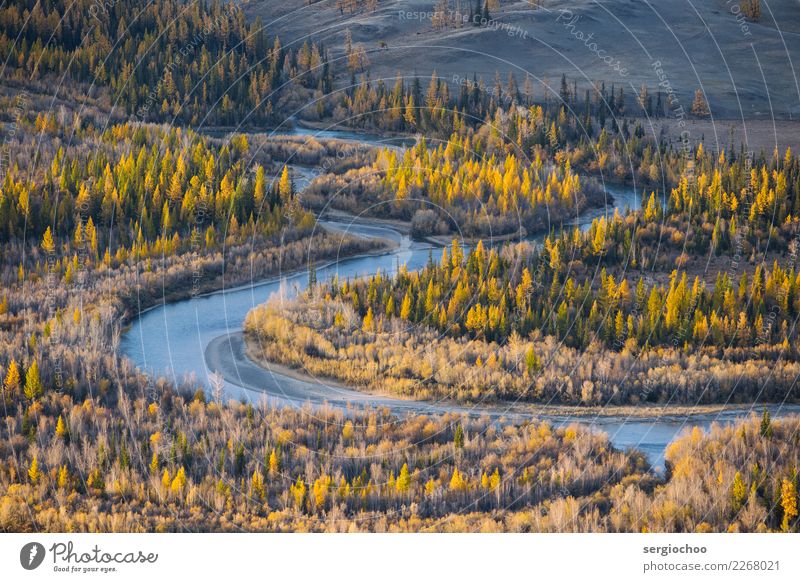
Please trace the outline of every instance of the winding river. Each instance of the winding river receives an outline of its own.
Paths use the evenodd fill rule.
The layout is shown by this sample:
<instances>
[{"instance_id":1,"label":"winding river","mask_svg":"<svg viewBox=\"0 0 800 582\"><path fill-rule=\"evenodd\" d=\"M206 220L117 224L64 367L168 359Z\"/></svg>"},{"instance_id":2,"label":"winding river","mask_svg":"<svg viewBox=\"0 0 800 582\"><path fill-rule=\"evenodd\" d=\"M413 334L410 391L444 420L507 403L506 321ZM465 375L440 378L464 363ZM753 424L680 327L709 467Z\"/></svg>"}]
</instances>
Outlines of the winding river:
<instances>
[{"instance_id":1,"label":"winding river","mask_svg":"<svg viewBox=\"0 0 800 582\"><path fill-rule=\"evenodd\" d=\"M210 375L215 372L224 378L224 390L229 397L284 406L326 405L345 408L362 406L385 407L400 415L410 413L433 414L459 412L511 419L531 418L512 406L461 406L445 402L419 402L363 393L321 380L309 381L261 368L250 361L244 353L241 331L246 312L277 294L289 297L306 287L308 275L303 271L156 307L145 312L135 319L121 341L121 352L142 370L153 375L163 376L177 383L192 381L210 386ZM606 432L614 445L621 449L635 447L643 451L657 470L663 469L665 447L683 430L696 426L707 428L714 422L726 423L763 409L759 406L756 410L743 409L686 417L665 414L656 418L569 416L549 416L556 425L575 422ZM378 255L346 258L316 268L320 282L336 276L342 278L364 276L378 272L393 274L400 264L406 264L409 270L420 268L428 261L433 245L413 241L407 236L389 226L357 220L319 220L319 226L329 231L365 237L380 237L393 241L396 246L392 251ZM575 223L585 227L593 218L606 212L612 215L615 208L636 207L638 200L632 191L608 189L613 198L605 208L590 210L578 217ZM363 141L370 144L386 143L380 137L352 133L298 129L294 134ZM798 406L773 406L772 411L776 416L800 410Z\"/></svg>"}]
</instances>

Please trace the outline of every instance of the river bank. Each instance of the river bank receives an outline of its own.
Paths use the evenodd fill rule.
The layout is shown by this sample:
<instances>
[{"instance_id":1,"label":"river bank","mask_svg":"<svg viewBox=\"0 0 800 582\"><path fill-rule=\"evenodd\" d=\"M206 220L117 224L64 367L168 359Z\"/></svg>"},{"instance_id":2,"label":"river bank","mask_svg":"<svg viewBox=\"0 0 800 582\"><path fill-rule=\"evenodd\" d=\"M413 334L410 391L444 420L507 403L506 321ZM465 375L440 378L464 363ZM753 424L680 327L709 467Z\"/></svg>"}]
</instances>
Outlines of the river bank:
<instances>
[{"instance_id":1,"label":"river bank","mask_svg":"<svg viewBox=\"0 0 800 582\"><path fill-rule=\"evenodd\" d=\"M276 271L267 271L259 273L223 273L221 269L201 269L202 277L186 279L176 286L162 287L160 296L144 293L141 287L130 293L120 295L124 310L121 319L123 333L127 332L133 319L165 305L195 298L203 298L215 294L246 289L252 286L268 284L288 275L294 275L308 270L309 262L291 265ZM334 256L315 257L314 260L322 260L321 266L327 266L345 258L363 258L391 252L399 243L388 239L374 238L368 239L361 237L348 242L345 238L346 233L340 231L341 239ZM364 250L364 246L371 247L371 250ZM366 245L357 243L369 241Z\"/></svg>"},{"instance_id":2,"label":"river bank","mask_svg":"<svg viewBox=\"0 0 800 582\"><path fill-rule=\"evenodd\" d=\"M575 422L607 433L616 448L635 448L644 451L655 468L663 468L665 447L685 430L695 427L708 428L715 423L729 423L755 412L760 414L764 407L712 405L700 407L636 406L576 408L539 406L459 407L447 402L422 402L355 391L341 384L318 379L310 381L297 371L274 366L264 369L246 357L243 342L228 339L231 334L241 333L242 324L247 313L273 296L292 297L308 285L304 271L235 288L224 289L208 295L158 306L135 320L129 331L122 337L121 349L139 368L154 375L164 375L178 383L187 377L210 388L209 375L220 371L228 397L256 403L267 402L279 407L331 406L345 411L362 407L385 408L397 415L463 412L473 415L489 414L524 421L541 416L560 424ZM327 214L319 223L359 237L377 237L395 241L392 250L317 265L317 276L320 281L334 277L344 280L368 276L378 272L390 275L402 264L411 271L421 268L429 261L431 245L411 241L408 224L386 219L355 220L347 214ZM637 193L612 191L605 207L595 212L608 214L627 204L634 206L639 202ZM797 406L768 406L775 417L797 412Z\"/></svg>"},{"instance_id":3,"label":"river bank","mask_svg":"<svg viewBox=\"0 0 800 582\"><path fill-rule=\"evenodd\" d=\"M661 404L657 405L633 405L581 406L534 404L523 402L507 402L483 403L473 406L452 401L438 400L434 405L446 407L447 411L459 411L466 414L502 416L562 419L587 418L610 418L623 417L639 419L666 419L679 420L691 416L701 417L711 415L738 415L762 412L765 408L775 410L778 405L710 404L691 406ZM260 358L252 344L248 344L246 334L239 332L218 338L206 348L206 360L210 367L222 372L226 380L236 382L237 378L230 374L231 370L241 370L254 363L266 374L283 376L306 383L334 389L341 394L347 392L352 398L363 397L365 393L354 390L335 378L315 376L303 370ZM371 396L401 400L406 403L423 403L425 409L432 403L379 392L369 392ZM248 384L256 387L263 378L257 374L249 374Z\"/></svg>"},{"instance_id":4,"label":"river bank","mask_svg":"<svg viewBox=\"0 0 800 582\"><path fill-rule=\"evenodd\" d=\"M763 410L763 406L653 407L588 408L580 410L571 407L453 406L446 402L413 401L356 391L340 384L321 380L307 381L299 372L272 366L267 370L246 358L243 342L226 338L240 332L247 312L274 296L291 297L305 287L308 277L302 272L277 279L157 307L137 318L122 339L121 351L141 369L151 375L164 376L179 384L187 378L210 388L209 376L216 371L223 375L227 397L281 407L328 406L346 411L365 407L385 408L399 417L411 414L438 415L450 413L463 413L478 416L485 414L521 422L535 419L539 415L561 425L575 422L607 433L616 448L643 450L656 470L663 470L666 446L685 431L695 427L707 429L716 423L727 424ZM422 268L429 259L430 246L412 242L403 235L392 252L338 261L316 268L319 281L336 276L341 280L365 276L378 271L390 275L402 262L411 270ZM361 235L383 233L385 238L397 238L399 234L386 227L349 221L344 223L349 232ZM767 407L775 417L800 412L800 407L775 405Z\"/></svg>"}]
</instances>

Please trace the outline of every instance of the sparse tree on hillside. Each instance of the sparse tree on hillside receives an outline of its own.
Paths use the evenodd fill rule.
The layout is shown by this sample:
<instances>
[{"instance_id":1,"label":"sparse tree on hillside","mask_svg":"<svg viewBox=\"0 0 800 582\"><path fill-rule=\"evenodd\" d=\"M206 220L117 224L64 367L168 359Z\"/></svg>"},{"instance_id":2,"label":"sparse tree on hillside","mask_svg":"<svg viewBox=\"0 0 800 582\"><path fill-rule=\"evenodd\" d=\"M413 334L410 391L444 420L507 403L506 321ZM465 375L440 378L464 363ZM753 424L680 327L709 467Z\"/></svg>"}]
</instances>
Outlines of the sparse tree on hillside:
<instances>
[{"instance_id":1,"label":"sparse tree on hillside","mask_svg":"<svg viewBox=\"0 0 800 582\"><path fill-rule=\"evenodd\" d=\"M698 117L704 118L710 116L710 110L707 102L702 90L698 89L695 93L694 99L692 104L691 109L692 114Z\"/></svg>"},{"instance_id":2,"label":"sparse tree on hillside","mask_svg":"<svg viewBox=\"0 0 800 582\"><path fill-rule=\"evenodd\" d=\"M21 378L18 365L13 358L9 364L4 381L4 386L6 390L13 394L19 390L20 386Z\"/></svg>"},{"instance_id":3,"label":"sparse tree on hillside","mask_svg":"<svg viewBox=\"0 0 800 582\"><path fill-rule=\"evenodd\" d=\"M32 401L35 400L41 396L43 392L43 387L40 378L38 362L34 360L26 372L24 393L27 398Z\"/></svg>"}]
</instances>

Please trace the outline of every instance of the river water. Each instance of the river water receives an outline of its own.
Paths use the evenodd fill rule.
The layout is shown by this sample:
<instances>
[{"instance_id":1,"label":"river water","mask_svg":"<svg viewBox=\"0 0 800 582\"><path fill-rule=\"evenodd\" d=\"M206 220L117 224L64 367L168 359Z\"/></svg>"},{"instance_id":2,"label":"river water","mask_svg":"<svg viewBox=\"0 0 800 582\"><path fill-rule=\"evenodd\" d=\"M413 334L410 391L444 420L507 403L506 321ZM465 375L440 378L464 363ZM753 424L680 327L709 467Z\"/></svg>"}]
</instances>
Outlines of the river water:
<instances>
[{"instance_id":1,"label":"river water","mask_svg":"<svg viewBox=\"0 0 800 582\"><path fill-rule=\"evenodd\" d=\"M248 311L276 295L290 297L307 286L308 272L297 272L203 296L158 306L143 313L135 319L121 340L120 349L137 367L150 374L165 377L178 384L188 381L208 385L211 372L224 372L226 394L231 397L256 402L265 401L282 406L327 405L348 408L364 405L386 407L398 415L410 413L436 414L451 411L515 419L527 416L511 405L501 410L494 406L460 406L442 402L432 403L397 400L387 397L370 395L317 381L309 382L259 368L243 355L238 334ZM667 414L658 418L548 416L556 424L575 422L606 432L614 446L623 449L634 447L643 451L657 470L663 469L665 448L680 432L696 426L707 428L714 422L728 423L754 412L760 414L763 407L752 410L741 410L683 418ZM432 253L435 260L440 254L431 244L415 242L390 227L379 224L340 219L320 221L320 227L335 232L390 239L398 246L392 251L384 254L343 259L317 267L317 279L322 282L337 275L340 279L371 275L378 272L393 274L402 263L412 270L424 267ZM639 199L632 191L608 189L613 198L605 208L589 210L574 222L584 228L596 217L604 213L613 214L615 208L636 207ZM341 137L375 143L380 139L353 134L343 135L329 131L319 137ZM800 410L797 406L770 406L772 413L777 416ZM207 352L220 352L224 357L225 363L207 356ZM308 134L311 130L297 130L296 134ZM214 362L215 369L209 370L208 361Z\"/></svg>"}]
</instances>

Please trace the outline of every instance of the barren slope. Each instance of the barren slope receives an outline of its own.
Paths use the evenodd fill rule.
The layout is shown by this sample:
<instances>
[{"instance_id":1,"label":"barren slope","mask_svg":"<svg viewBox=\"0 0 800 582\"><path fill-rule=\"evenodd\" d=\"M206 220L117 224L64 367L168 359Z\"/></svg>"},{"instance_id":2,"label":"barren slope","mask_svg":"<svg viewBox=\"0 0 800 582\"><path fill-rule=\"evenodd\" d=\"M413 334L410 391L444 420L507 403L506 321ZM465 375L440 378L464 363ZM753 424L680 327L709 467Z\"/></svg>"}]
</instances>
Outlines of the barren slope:
<instances>
[{"instance_id":1,"label":"barren slope","mask_svg":"<svg viewBox=\"0 0 800 582\"><path fill-rule=\"evenodd\" d=\"M582 85L598 80L625 86L629 102L644 82L654 91L661 80L652 64L659 60L669 85L673 88L687 112L696 89L705 90L715 118L789 118L800 114L800 94L793 64L800 65L800 10L793 0L762 0L762 17L758 24L737 19L738 0L658 0L544 0L544 9L535 10L527 1L500 0L500 8L492 12L495 26L434 29L427 13L433 11L435 0L380 0L376 12L340 13L334 0L324 0L308 5L306 0L252 0L244 6L249 16L258 16L287 43L301 43L308 34L324 41L335 57L343 54L344 29L350 28L354 42L364 44L372 64L372 78L417 73L427 77L433 69L449 80L476 72L491 84L498 69L505 82L508 71L513 71L521 87L526 73L535 77L535 97L540 99L550 90L555 97L562 72ZM460 0L464 13L475 2ZM620 64L616 68L601 60L601 56ZM449 0L453 9L459 0Z\"/></svg>"}]
</instances>

